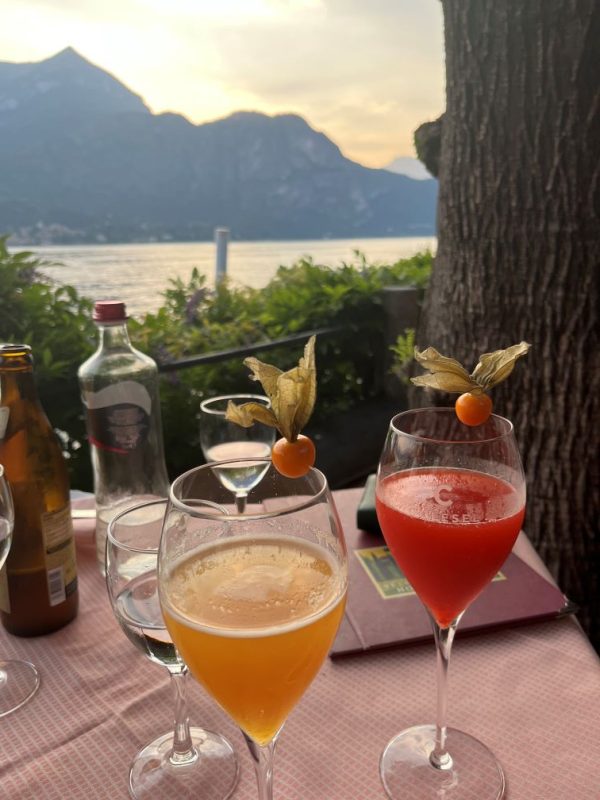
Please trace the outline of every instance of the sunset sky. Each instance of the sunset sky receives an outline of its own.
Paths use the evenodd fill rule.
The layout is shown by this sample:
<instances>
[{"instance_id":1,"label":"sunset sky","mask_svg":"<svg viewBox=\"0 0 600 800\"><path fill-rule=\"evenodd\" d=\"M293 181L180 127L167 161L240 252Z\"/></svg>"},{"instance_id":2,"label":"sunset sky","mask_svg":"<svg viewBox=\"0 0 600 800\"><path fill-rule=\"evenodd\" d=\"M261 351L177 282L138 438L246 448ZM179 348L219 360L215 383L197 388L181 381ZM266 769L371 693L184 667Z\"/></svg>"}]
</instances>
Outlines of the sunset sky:
<instances>
[{"instance_id":1,"label":"sunset sky","mask_svg":"<svg viewBox=\"0 0 600 800\"><path fill-rule=\"evenodd\" d=\"M210 121L238 110L255 110L270 114L289 112L301 114L312 126L330 136L348 157L372 167L383 167L396 157L414 155L413 132L420 123L437 117L444 109L444 63L441 3L437 0L0 0L0 61L40 61L69 46L116 77L141 96L155 113L170 111L179 112L195 123Z\"/></svg>"}]
</instances>

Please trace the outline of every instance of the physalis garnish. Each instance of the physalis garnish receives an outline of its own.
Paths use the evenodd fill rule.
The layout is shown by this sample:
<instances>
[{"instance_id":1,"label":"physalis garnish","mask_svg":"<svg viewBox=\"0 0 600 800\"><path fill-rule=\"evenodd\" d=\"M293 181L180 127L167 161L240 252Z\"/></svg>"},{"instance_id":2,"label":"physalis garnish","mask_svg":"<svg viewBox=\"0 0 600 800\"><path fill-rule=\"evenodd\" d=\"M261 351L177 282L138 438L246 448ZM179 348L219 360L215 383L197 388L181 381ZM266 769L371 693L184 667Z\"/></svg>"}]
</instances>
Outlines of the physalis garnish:
<instances>
[{"instance_id":1,"label":"physalis garnish","mask_svg":"<svg viewBox=\"0 0 600 800\"><path fill-rule=\"evenodd\" d=\"M504 350L498 350L481 355L477 365L471 374L456 360L442 355L434 347L429 347L420 353L416 347L414 356L417 362L432 374L418 376L410 379L415 385L428 387L451 393L461 393L455 404L455 409L458 417L463 423L473 426L481 424L489 418L492 410L492 402L487 392L508 377L513 370L517 359L526 354L531 346L523 341Z\"/></svg>"},{"instance_id":2,"label":"physalis garnish","mask_svg":"<svg viewBox=\"0 0 600 800\"><path fill-rule=\"evenodd\" d=\"M283 437L274 444L272 451L273 464L280 473L289 477L299 477L305 474L315 462L315 450L313 441L300 433L310 419L316 399L315 335L307 343L297 366L285 372L272 365L264 363L252 356L242 362L252 371L251 378L260 382L271 404L270 408L258 403L249 402L238 406L230 401L226 413L227 419L243 427L249 427L257 421L277 429Z\"/></svg>"}]
</instances>

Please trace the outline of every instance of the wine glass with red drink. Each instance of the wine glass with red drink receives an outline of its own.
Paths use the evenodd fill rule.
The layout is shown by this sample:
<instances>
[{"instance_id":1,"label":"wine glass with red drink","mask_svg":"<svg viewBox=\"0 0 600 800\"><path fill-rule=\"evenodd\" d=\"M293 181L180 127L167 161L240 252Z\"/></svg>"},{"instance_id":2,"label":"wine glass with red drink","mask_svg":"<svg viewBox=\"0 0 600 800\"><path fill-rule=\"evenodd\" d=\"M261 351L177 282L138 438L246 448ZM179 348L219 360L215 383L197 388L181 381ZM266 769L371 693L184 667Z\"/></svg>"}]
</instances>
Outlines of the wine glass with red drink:
<instances>
[{"instance_id":1,"label":"wine glass with red drink","mask_svg":"<svg viewBox=\"0 0 600 800\"><path fill-rule=\"evenodd\" d=\"M385 539L395 560L426 608L432 622L436 646L438 691L436 725L421 725L404 730L388 743L380 761L380 773L387 795L394 800L475 798L479 800L498 800L504 796L505 785L504 772L488 748L472 736L446 726L447 672L453 637L463 613L495 575L513 547L523 521L525 505L525 480L511 422L493 414L485 423L472 427L460 423L453 408L427 408L403 412L392 419L379 465L376 494L377 513Z\"/></svg>"}]
</instances>

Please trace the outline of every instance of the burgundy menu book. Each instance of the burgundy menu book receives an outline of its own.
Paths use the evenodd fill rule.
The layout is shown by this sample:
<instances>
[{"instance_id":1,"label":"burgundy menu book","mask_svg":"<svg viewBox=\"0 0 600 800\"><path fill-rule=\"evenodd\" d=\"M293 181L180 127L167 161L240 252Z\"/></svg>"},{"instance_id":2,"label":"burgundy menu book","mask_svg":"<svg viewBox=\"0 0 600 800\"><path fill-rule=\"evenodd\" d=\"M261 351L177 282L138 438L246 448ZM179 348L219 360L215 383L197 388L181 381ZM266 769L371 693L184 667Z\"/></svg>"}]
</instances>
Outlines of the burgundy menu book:
<instances>
[{"instance_id":1,"label":"burgundy menu book","mask_svg":"<svg viewBox=\"0 0 600 800\"><path fill-rule=\"evenodd\" d=\"M346 611L330 654L332 657L402 644L414 643L433 638L430 620L422 604L397 566L381 535L358 530L346 507L340 509L348 551L349 567L349 585ZM474 632L488 628L546 619L573 612L577 610L560 591L512 552L498 574L466 611L458 627L457 635Z\"/></svg>"}]
</instances>

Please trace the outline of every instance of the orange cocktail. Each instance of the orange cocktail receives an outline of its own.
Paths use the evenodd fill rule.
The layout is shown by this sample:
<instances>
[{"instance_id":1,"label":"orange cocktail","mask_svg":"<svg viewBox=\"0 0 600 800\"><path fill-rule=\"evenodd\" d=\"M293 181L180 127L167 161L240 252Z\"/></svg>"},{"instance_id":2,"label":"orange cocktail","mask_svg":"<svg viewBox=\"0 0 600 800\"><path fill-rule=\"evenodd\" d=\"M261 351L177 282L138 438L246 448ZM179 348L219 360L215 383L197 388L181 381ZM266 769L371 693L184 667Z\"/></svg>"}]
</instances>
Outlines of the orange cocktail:
<instances>
[{"instance_id":1,"label":"orange cocktail","mask_svg":"<svg viewBox=\"0 0 600 800\"><path fill-rule=\"evenodd\" d=\"M195 550L173 565L163 581L163 611L166 623L177 649L193 674L249 737L261 745L271 741L318 671L332 643L344 610L345 576L337 561L320 545L294 536L228 537Z\"/></svg>"}]
</instances>

